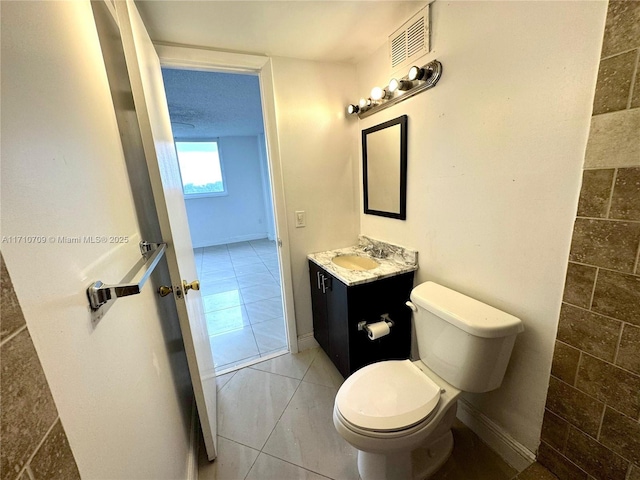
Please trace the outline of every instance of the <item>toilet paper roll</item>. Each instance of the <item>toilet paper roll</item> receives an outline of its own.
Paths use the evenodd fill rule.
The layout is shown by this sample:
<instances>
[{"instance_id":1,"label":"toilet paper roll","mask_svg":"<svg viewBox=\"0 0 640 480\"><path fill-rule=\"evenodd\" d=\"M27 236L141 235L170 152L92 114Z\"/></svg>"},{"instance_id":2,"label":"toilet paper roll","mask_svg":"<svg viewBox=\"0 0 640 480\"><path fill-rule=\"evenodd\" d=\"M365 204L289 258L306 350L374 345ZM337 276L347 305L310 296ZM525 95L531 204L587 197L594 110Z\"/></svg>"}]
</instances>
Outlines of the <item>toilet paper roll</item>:
<instances>
[{"instance_id":1,"label":"toilet paper roll","mask_svg":"<svg viewBox=\"0 0 640 480\"><path fill-rule=\"evenodd\" d=\"M368 337L371 341L387 335L390 333L390 328L388 324L384 321L373 323L367 325L368 333Z\"/></svg>"}]
</instances>

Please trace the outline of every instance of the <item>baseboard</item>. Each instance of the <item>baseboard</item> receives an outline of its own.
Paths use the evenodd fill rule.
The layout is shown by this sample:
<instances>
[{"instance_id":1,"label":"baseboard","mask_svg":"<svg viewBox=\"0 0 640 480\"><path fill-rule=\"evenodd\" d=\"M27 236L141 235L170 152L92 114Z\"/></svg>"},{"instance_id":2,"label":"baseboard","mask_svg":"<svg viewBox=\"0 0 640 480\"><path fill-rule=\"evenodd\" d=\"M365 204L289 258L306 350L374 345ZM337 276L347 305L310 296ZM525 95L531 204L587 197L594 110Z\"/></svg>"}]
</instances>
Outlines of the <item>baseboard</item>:
<instances>
[{"instance_id":1,"label":"baseboard","mask_svg":"<svg viewBox=\"0 0 640 480\"><path fill-rule=\"evenodd\" d=\"M504 429L496 424L490 419L470 404L464 399L458 398L458 404L457 417L461 421L480 437L483 441L499 455L510 465L520 472L526 468L535 461L535 454L508 434Z\"/></svg>"},{"instance_id":2,"label":"baseboard","mask_svg":"<svg viewBox=\"0 0 640 480\"><path fill-rule=\"evenodd\" d=\"M190 480L198 480L198 451L199 447L198 436L199 428L197 420L197 408L194 397L192 404L191 421L187 465L187 478Z\"/></svg>"},{"instance_id":3,"label":"baseboard","mask_svg":"<svg viewBox=\"0 0 640 480\"><path fill-rule=\"evenodd\" d=\"M203 248L211 246L223 245L225 244L243 242L247 241L258 240L268 238L267 232L261 232L263 233L249 234L245 235L233 236L218 240L214 242L193 242L193 248Z\"/></svg>"},{"instance_id":4,"label":"baseboard","mask_svg":"<svg viewBox=\"0 0 640 480\"><path fill-rule=\"evenodd\" d=\"M313 332L298 336L298 351L302 351L318 347L319 346L318 342L314 338Z\"/></svg>"}]
</instances>

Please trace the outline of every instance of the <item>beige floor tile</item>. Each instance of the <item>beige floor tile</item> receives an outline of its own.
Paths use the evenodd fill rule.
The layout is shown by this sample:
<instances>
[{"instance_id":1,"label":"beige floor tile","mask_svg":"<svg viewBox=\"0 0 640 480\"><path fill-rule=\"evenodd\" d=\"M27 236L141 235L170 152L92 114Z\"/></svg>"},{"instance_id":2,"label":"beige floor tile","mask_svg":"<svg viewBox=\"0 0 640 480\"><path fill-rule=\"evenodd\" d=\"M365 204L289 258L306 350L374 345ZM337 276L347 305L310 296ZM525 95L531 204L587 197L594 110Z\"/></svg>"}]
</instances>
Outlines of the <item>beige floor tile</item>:
<instances>
[{"instance_id":1,"label":"beige floor tile","mask_svg":"<svg viewBox=\"0 0 640 480\"><path fill-rule=\"evenodd\" d=\"M248 474L245 480L323 480L327 478L268 455L261 453Z\"/></svg>"},{"instance_id":2,"label":"beige floor tile","mask_svg":"<svg viewBox=\"0 0 640 480\"><path fill-rule=\"evenodd\" d=\"M340 373L322 349L319 349L317 354L303 379L304 382L333 387L337 389L341 386L344 381L344 379Z\"/></svg>"},{"instance_id":3,"label":"beige floor tile","mask_svg":"<svg viewBox=\"0 0 640 480\"><path fill-rule=\"evenodd\" d=\"M286 377L246 368L239 371L218 394L218 433L226 438L257 449L262 449L265 443L293 395L300 381Z\"/></svg>"},{"instance_id":4,"label":"beige floor tile","mask_svg":"<svg viewBox=\"0 0 640 480\"><path fill-rule=\"evenodd\" d=\"M251 368L294 378L299 379L303 378L317 354L319 349L315 348L294 354L289 353L251 366Z\"/></svg>"},{"instance_id":5,"label":"beige floor tile","mask_svg":"<svg viewBox=\"0 0 640 480\"><path fill-rule=\"evenodd\" d=\"M357 462L357 451L341 438L335 429L332 420L332 414L335 395L337 391L336 388L302 382L275 428L263 450L263 452L328 477L341 480L358 479Z\"/></svg>"},{"instance_id":6,"label":"beige floor tile","mask_svg":"<svg viewBox=\"0 0 640 480\"><path fill-rule=\"evenodd\" d=\"M216 376L216 390L219 391L222 389L235 374L237 372L232 372L225 374Z\"/></svg>"},{"instance_id":7,"label":"beige floor tile","mask_svg":"<svg viewBox=\"0 0 640 480\"><path fill-rule=\"evenodd\" d=\"M260 452L222 437L218 437L218 456L214 462L209 462L206 456L205 448L202 440L199 449L198 476L199 480L235 480L244 479L254 463Z\"/></svg>"}]
</instances>

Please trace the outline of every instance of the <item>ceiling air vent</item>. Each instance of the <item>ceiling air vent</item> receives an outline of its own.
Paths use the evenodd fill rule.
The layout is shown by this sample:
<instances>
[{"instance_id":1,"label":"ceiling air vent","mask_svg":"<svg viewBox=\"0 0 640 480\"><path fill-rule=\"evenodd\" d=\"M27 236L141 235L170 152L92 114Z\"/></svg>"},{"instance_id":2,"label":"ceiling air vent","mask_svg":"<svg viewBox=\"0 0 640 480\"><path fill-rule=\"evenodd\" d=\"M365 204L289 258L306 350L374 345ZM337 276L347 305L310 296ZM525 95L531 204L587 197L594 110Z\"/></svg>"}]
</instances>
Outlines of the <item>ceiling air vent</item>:
<instances>
[{"instance_id":1,"label":"ceiling air vent","mask_svg":"<svg viewBox=\"0 0 640 480\"><path fill-rule=\"evenodd\" d=\"M427 5L392 34L389 37L389 47L391 66L392 70L410 65L417 59L429 52L430 48L429 41L429 5Z\"/></svg>"}]
</instances>

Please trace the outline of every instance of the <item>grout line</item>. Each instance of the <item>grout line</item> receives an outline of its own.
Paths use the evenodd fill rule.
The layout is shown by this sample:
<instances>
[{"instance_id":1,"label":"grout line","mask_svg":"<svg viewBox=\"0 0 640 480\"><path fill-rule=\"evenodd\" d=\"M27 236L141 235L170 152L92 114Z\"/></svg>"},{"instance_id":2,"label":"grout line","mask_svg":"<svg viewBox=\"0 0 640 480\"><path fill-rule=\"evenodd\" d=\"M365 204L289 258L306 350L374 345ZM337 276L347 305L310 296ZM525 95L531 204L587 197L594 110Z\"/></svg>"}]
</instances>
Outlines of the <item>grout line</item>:
<instances>
[{"instance_id":1,"label":"grout line","mask_svg":"<svg viewBox=\"0 0 640 480\"><path fill-rule=\"evenodd\" d=\"M601 414L599 423L598 430L595 437L596 441L599 441L602 428L604 419L604 416L606 412L607 405L608 404L604 403L603 410Z\"/></svg>"},{"instance_id":2,"label":"grout line","mask_svg":"<svg viewBox=\"0 0 640 480\"><path fill-rule=\"evenodd\" d=\"M574 376L572 385L576 388L579 388L577 387L577 383L578 373L582 362L583 356L583 351L578 349L579 351L579 357Z\"/></svg>"},{"instance_id":3,"label":"grout line","mask_svg":"<svg viewBox=\"0 0 640 480\"><path fill-rule=\"evenodd\" d=\"M259 450L254 447L247 445L237 440L235 440L225 436L218 433L217 436L226 440L243 446L259 452Z\"/></svg>"},{"instance_id":4,"label":"grout line","mask_svg":"<svg viewBox=\"0 0 640 480\"><path fill-rule=\"evenodd\" d=\"M623 51L620 51L605 57L601 57L600 61L610 59L617 56L630 52L637 49L637 47L633 47Z\"/></svg>"},{"instance_id":5,"label":"grout line","mask_svg":"<svg viewBox=\"0 0 640 480\"><path fill-rule=\"evenodd\" d=\"M0 347L4 346L7 343L20 334L23 330L27 330L28 331L26 323L24 325L4 339L0 342Z\"/></svg>"},{"instance_id":6,"label":"grout line","mask_svg":"<svg viewBox=\"0 0 640 480\"><path fill-rule=\"evenodd\" d=\"M544 442L547 447L555 452L564 458L567 462L586 475L588 475L583 469L576 464L569 458L563 453L551 445L545 442Z\"/></svg>"},{"instance_id":7,"label":"grout line","mask_svg":"<svg viewBox=\"0 0 640 480\"><path fill-rule=\"evenodd\" d=\"M610 222L625 223L637 224L640 223L640 220L636 220L616 219L614 218L596 217L576 216L577 219L591 220L602 221ZM623 168L625 167L620 167Z\"/></svg>"},{"instance_id":8,"label":"grout line","mask_svg":"<svg viewBox=\"0 0 640 480\"><path fill-rule=\"evenodd\" d=\"M246 480L257 461L261 453L259 451L255 458L248 470L246 475L244 476L244 480Z\"/></svg>"},{"instance_id":9,"label":"grout line","mask_svg":"<svg viewBox=\"0 0 640 480\"><path fill-rule=\"evenodd\" d=\"M595 295L596 287L598 279L600 268L596 266L596 273L595 273L593 285L589 303L588 311L589 310L590 312L593 306L593 302Z\"/></svg>"},{"instance_id":10,"label":"grout line","mask_svg":"<svg viewBox=\"0 0 640 480\"><path fill-rule=\"evenodd\" d=\"M615 351L612 364L616 366L617 367L616 361L617 362L623 333L624 329L624 322L621 326L619 333Z\"/></svg>"},{"instance_id":11,"label":"grout line","mask_svg":"<svg viewBox=\"0 0 640 480\"><path fill-rule=\"evenodd\" d=\"M636 59L634 69L631 79L631 83L628 100L627 103L627 109L631 109L631 105L633 97L635 82L636 84L636 79L638 74L638 70L640 61L640 49L638 49L638 54L637 52Z\"/></svg>"},{"instance_id":12,"label":"grout line","mask_svg":"<svg viewBox=\"0 0 640 480\"><path fill-rule=\"evenodd\" d=\"M302 381L300 380L293 393L286 405L282 411L282 412L275 423L273 428L269 435L262 446L260 450L261 454L267 444L269 440L273 434L276 428L282 417L286 411L299 388L302 383ZM266 372L264 373L268 373L270 372Z\"/></svg>"},{"instance_id":13,"label":"grout line","mask_svg":"<svg viewBox=\"0 0 640 480\"><path fill-rule=\"evenodd\" d=\"M607 319L622 323L626 323L624 321L617 318L602 314L596 311L593 311L581 306L571 304L567 302L563 301L561 302L575 308L576 308L581 310L598 316Z\"/></svg>"},{"instance_id":14,"label":"grout line","mask_svg":"<svg viewBox=\"0 0 640 480\"><path fill-rule=\"evenodd\" d=\"M610 191L607 206L605 217L607 219L609 219L613 196L616 182L618 173L618 168L615 168L613 173L612 180L610 187Z\"/></svg>"},{"instance_id":15,"label":"grout line","mask_svg":"<svg viewBox=\"0 0 640 480\"><path fill-rule=\"evenodd\" d=\"M260 452L265 455L284 462L291 465L309 472L327 479L332 480L334 480L329 477L318 472L294 463L271 454L269 454L265 452Z\"/></svg>"},{"instance_id":16,"label":"grout line","mask_svg":"<svg viewBox=\"0 0 640 480\"><path fill-rule=\"evenodd\" d=\"M638 251L636 256L635 267L633 273L633 274L638 275L640 275L640 242L638 246Z\"/></svg>"},{"instance_id":17,"label":"grout line","mask_svg":"<svg viewBox=\"0 0 640 480\"><path fill-rule=\"evenodd\" d=\"M36 480L35 477L35 476L31 468L30 469L30 465L28 465L25 470L30 480Z\"/></svg>"},{"instance_id":18,"label":"grout line","mask_svg":"<svg viewBox=\"0 0 640 480\"><path fill-rule=\"evenodd\" d=\"M577 261L575 260L569 260L570 263L573 263L578 265L590 267L595 268L606 271L616 273L623 275L636 275L632 272L628 272L605 267L586 263ZM640 247L639 249L639 255L640 253Z\"/></svg>"},{"instance_id":19,"label":"grout line","mask_svg":"<svg viewBox=\"0 0 640 480\"><path fill-rule=\"evenodd\" d=\"M20 478L20 477L26 470L28 475L30 475L33 479L33 475L29 468L32 461L35 456L44 443L47 438L57 423L60 419L59 415L58 415L41 439L37 445L34 450L25 462L25 464L18 474L16 478Z\"/></svg>"}]
</instances>

